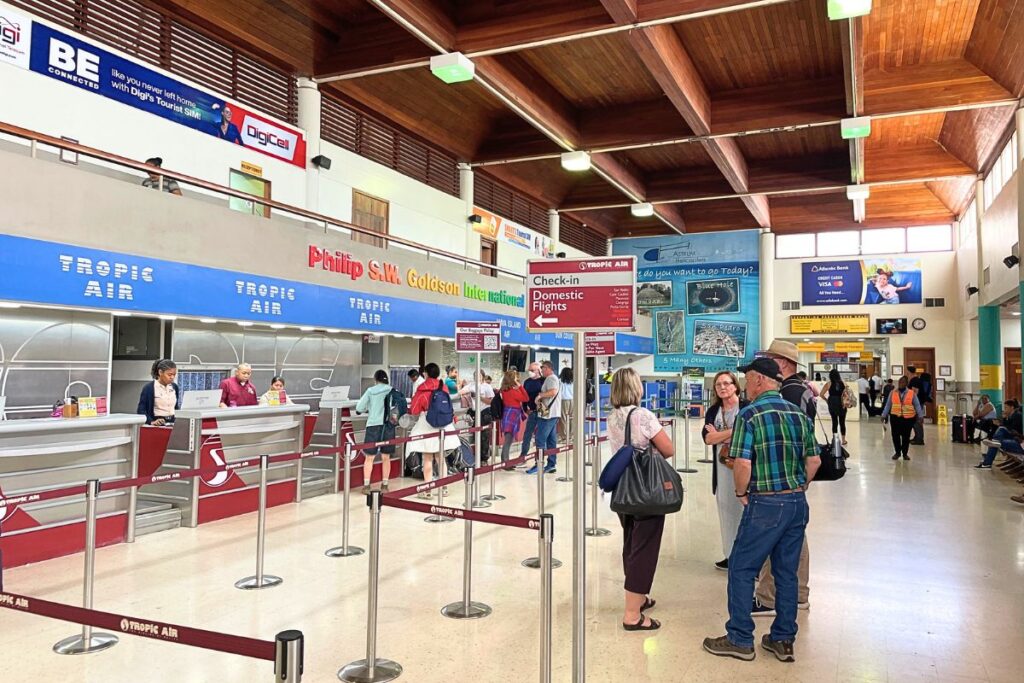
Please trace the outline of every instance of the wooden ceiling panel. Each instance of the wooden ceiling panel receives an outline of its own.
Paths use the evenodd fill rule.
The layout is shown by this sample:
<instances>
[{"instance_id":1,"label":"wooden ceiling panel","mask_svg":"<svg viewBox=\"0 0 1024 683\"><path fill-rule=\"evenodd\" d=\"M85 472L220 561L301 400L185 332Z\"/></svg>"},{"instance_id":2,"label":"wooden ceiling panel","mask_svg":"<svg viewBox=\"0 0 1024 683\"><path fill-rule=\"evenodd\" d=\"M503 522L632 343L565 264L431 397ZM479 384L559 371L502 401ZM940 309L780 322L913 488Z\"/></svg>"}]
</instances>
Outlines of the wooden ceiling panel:
<instances>
[{"instance_id":1,"label":"wooden ceiling panel","mask_svg":"<svg viewBox=\"0 0 1024 683\"><path fill-rule=\"evenodd\" d=\"M828 21L825 3L818 0L797 0L790 2L677 23L675 28L691 56L709 91L714 93L789 81L827 78L842 75L841 41L838 22Z\"/></svg>"},{"instance_id":2,"label":"wooden ceiling panel","mask_svg":"<svg viewBox=\"0 0 1024 683\"><path fill-rule=\"evenodd\" d=\"M613 26L612 22L599 0L454 0L448 3L455 9L452 15L458 24L457 43L459 51L470 52L534 40L571 34L587 30Z\"/></svg>"},{"instance_id":3,"label":"wooden ceiling panel","mask_svg":"<svg viewBox=\"0 0 1024 683\"><path fill-rule=\"evenodd\" d=\"M966 52L966 57L1017 97L1024 97L1024 3L1001 0L981 0L974 28Z\"/></svg>"},{"instance_id":4,"label":"wooden ceiling panel","mask_svg":"<svg viewBox=\"0 0 1024 683\"><path fill-rule=\"evenodd\" d=\"M759 228L758 224L750 212L740 200L716 200L682 204L682 211L688 232L698 233L753 229ZM770 206L774 214L774 204Z\"/></svg>"},{"instance_id":5,"label":"wooden ceiling panel","mask_svg":"<svg viewBox=\"0 0 1024 683\"><path fill-rule=\"evenodd\" d=\"M632 49L625 34L615 34L596 38L555 44L520 53L524 60L578 109L591 109L651 100L663 96L662 90Z\"/></svg>"},{"instance_id":6,"label":"wooden ceiling panel","mask_svg":"<svg viewBox=\"0 0 1024 683\"><path fill-rule=\"evenodd\" d=\"M734 191L718 169L709 162L706 166L665 171L648 176L648 201L664 201L734 194Z\"/></svg>"},{"instance_id":7,"label":"wooden ceiling panel","mask_svg":"<svg viewBox=\"0 0 1024 683\"><path fill-rule=\"evenodd\" d=\"M436 78L427 70L416 69L352 80L337 81L329 85L351 100L358 102L374 111L382 112L396 124L454 153L462 160L471 159L491 129L493 122L507 113L504 105L476 82L469 82L447 85Z\"/></svg>"},{"instance_id":8,"label":"wooden ceiling panel","mask_svg":"<svg viewBox=\"0 0 1024 683\"><path fill-rule=\"evenodd\" d=\"M924 115L897 117L871 120L871 135L866 139L865 147L868 154L874 150L888 147L917 145L936 142L941 132L946 114L942 113Z\"/></svg>"},{"instance_id":9,"label":"wooden ceiling panel","mask_svg":"<svg viewBox=\"0 0 1024 683\"><path fill-rule=\"evenodd\" d=\"M873 150L865 155L865 178L866 182L897 180L972 174L973 170L963 162L946 151L936 142L924 142L913 146L886 147Z\"/></svg>"},{"instance_id":10,"label":"wooden ceiling panel","mask_svg":"<svg viewBox=\"0 0 1024 683\"><path fill-rule=\"evenodd\" d=\"M975 179L969 178L941 181L925 183L929 190L955 215L959 216L965 211L974 190Z\"/></svg>"},{"instance_id":11,"label":"wooden ceiling panel","mask_svg":"<svg viewBox=\"0 0 1024 683\"><path fill-rule=\"evenodd\" d=\"M841 139L838 126L832 125L783 132L741 136L736 138L738 144L745 157L750 160L760 160L823 155L837 153L841 156L847 149L847 142Z\"/></svg>"},{"instance_id":12,"label":"wooden ceiling panel","mask_svg":"<svg viewBox=\"0 0 1024 683\"><path fill-rule=\"evenodd\" d=\"M866 203L866 222L873 227L889 227L936 224L953 221L955 217L934 193L923 184L888 187L877 187L872 189L871 196Z\"/></svg>"},{"instance_id":13,"label":"wooden ceiling panel","mask_svg":"<svg viewBox=\"0 0 1024 683\"><path fill-rule=\"evenodd\" d=\"M866 72L864 85L865 113L870 114L899 112L932 107L960 105L1014 99L1011 94L974 65L964 59L958 59L939 63L907 66L886 71L874 70Z\"/></svg>"},{"instance_id":14,"label":"wooden ceiling panel","mask_svg":"<svg viewBox=\"0 0 1024 683\"><path fill-rule=\"evenodd\" d=\"M713 97L711 105L712 133L737 132L837 120L844 117L846 106L843 80L841 74L830 78L788 82L783 86L772 84L717 93Z\"/></svg>"},{"instance_id":15,"label":"wooden ceiling panel","mask_svg":"<svg viewBox=\"0 0 1024 683\"><path fill-rule=\"evenodd\" d=\"M627 158L643 171L648 173L673 169L706 166L713 166L712 160L703 146L697 143L686 143L682 144L643 148L622 152Z\"/></svg>"},{"instance_id":16,"label":"wooden ceiling panel","mask_svg":"<svg viewBox=\"0 0 1024 683\"><path fill-rule=\"evenodd\" d=\"M883 70L963 58L970 39L980 0L875 0L870 15L863 18L865 54L865 69L870 70Z\"/></svg>"},{"instance_id":17,"label":"wooden ceiling panel","mask_svg":"<svg viewBox=\"0 0 1024 683\"><path fill-rule=\"evenodd\" d=\"M495 120L489 132L471 159L476 162L503 160L541 154L559 154L564 150L553 141L521 118L512 114L506 114Z\"/></svg>"},{"instance_id":18,"label":"wooden ceiling panel","mask_svg":"<svg viewBox=\"0 0 1024 683\"><path fill-rule=\"evenodd\" d=\"M602 180L595 174L589 173L581 178L581 174L567 172L561 168L557 159L501 165L486 167L483 172L537 199L546 207L553 208L560 206L564 198L576 184L590 180L589 176ZM604 186L608 184L601 181Z\"/></svg>"},{"instance_id":19,"label":"wooden ceiling panel","mask_svg":"<svg viewBox=\"0 0 1024 683\"><path fill-rule=\"evenodd\" d=\"M1004 133L1013 118L1015 107L1011 106L952 112L947 115L938 141L945 149L976 171L986 170L992 162L994 154L1000 151L997 147L1004 137Z\"/></svg>"},{"instance_id":20,"label":"wooden ceiling panel","mask_svg":"<svg viewBox=\"0 0 1024 683\"><path fill-rule=\"evenodd\" d=\"M597 109L584 110L578 114L583 148L590 149L627 144L639 144L688 137L694 134L668 98L662 96L654 100Z\"/></svg>"},{"instance_id":21,"label":"wooden ceiling panel","mask_svg":"<svg viewBox=\"0 0 1024 683\"><path fill-rule=\"evenodd\" d=\"M845 186L849 182L848 159L843 149L834 152L817 156L803 156L785 159L759 161L750 165L751 191L772 192L789 189Z\"/></svg>"}]
</instances>

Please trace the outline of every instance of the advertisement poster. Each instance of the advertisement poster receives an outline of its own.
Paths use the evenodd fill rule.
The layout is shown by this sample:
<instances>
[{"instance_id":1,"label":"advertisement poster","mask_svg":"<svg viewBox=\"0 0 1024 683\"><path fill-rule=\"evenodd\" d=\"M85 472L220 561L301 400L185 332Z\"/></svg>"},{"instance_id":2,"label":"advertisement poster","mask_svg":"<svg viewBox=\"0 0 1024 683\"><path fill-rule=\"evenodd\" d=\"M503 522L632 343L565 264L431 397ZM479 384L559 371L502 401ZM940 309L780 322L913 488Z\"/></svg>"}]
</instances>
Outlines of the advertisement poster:
<instances>
[{"instance_id":1,"label":"advertisement poster","mask_svg":"<svg viewBox=\"0 0 1024 683\"><path fill-rule=\"evenodd\" d=\"M680 372L684 368L699 368L707 372L730 369L751 361L760 341L759 236L758 231L736 231L726 240L714 234L680 235L613 240L613 255L632 255L637 257L637 305L639 310L649 310L653 320L655 347L655 372Z\"/></svg>"},{"instance_id":2,"label":"advertisement poster","mask_svg":"<svg viewBox=\"0 0 1024 683\"><path fill-rule=\"evenodd\" d=\"M306 143L302 130L275 122L236 103L206 92L47 25L32 21L0 4L0 62L21 67L234 144L272 156L302 168L306 165Z\"/></svg>"},{"instance_id":3,"label":"advertisement poster","mask_svg":"<svg viewBox=\"0 0 1024 683\"><path fill-rule=\"evenodd\" d=\"M913 258L884 258L802 263L802 305L897 304L919 304L923 301L921 261Z\"/></svg>"},{"instance_id":4,"label":"advertisement poster","mask_svg":"<svg viewBox=\"0 0 1024 683\"><path fill-rule=\"evenodd\" d=\"M473 223L473 230L487 238L502 243L511 245L531 252L534 257L543 258L555 258L555 250L553 241L548 237L479 207L474 207L473 213L482 217L482 221L478 223Z\"/></svg>"},{"instance_id":5,"label":"advertisement poster","mask_svg":"<svg viewBox=\"0 0 1024 683\"><path fill-rule=\"evenodd\" d=\"M866 314L842 314L838 315L790 315L790 333L796 335L823 334L870 334L870 316Z\"/></svg>"}]
</instances>

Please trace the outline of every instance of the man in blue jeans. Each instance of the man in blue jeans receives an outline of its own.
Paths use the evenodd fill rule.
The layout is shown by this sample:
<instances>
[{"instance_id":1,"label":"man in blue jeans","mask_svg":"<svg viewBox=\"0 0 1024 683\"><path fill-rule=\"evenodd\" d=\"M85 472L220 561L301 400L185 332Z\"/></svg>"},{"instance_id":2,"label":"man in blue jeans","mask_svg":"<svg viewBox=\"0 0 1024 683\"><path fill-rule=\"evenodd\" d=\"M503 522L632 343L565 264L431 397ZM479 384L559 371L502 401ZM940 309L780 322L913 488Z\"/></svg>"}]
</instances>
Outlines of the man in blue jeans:
<instances>
[{"instance_id":1,"label":"man in blue jeans","mask_svg":"<svg viewBox=\"0 0 1024 683\"><path fill-rule=\"evenodd\" d=\"M807 416L779 394L780 368L773 358L761 357L738 369L745 374L747 396L753 402L739 412L735 420L728 453L735 458L733 471L737 497L745 509L728 563L728 606L730 617L726 625L726 635L703 640L703 648L711 654L749 661L755 659L752 609L755 579L769 557L776 588L776 617L769 633L763 636L761 646L783 662L795 661L794 644L797 632L798 568L809 512L804 491L820 464L813 426Z\"/></svg>"},{"instance_id":2,"label":"man in blue jeans","mask_svg":"<svg viewBox=\"0 0 1024 683\"><path fill-rule=\"evenodd\" d=\"M1014 399L1008 399L1003 403L1004 418L1003 425L996 429L991 438L983 440L982 444L988 448L981 463L974 467L978 469L991 469L995 458L1000 449L1012 453L1023 454L1024 448L1021 444L1022 434L1024 429L1020 404Z\"/></svg>"},{"instance_id":3,"label":"man in blue jeans","mask_svg":"<svg viewBox=\"0 0 1024 683\"><path fill-rule=\"evenodd\" d=\"M527 414L527 418L522 441L520 457L524 457L528 454L537 426L537 417L535 400L543 385L544 379L540 374L540 363L532 362L528 368L529 378L522 382L530 401L522 405Z\"/></svg>"},{"instance_id":4,"label":"man in blue jeans","mask_svg":"<svg viewBox=\"0 0 1024 683\"><path fill-rule=\"evenodd\" d=\"M535 401L537 408L536 448L542 450L551 450L557 448L557 428L561 415L560 384L559 380L550 361L544 361L541 365L541 372L544 378L541 390L537 395ZM550 474L556 472L556 455L549 453L543 472ZM536 474L539 461L526 474ZM546 413L547 417L541 417L541 413Z\"/></svg>"}]
</instances>

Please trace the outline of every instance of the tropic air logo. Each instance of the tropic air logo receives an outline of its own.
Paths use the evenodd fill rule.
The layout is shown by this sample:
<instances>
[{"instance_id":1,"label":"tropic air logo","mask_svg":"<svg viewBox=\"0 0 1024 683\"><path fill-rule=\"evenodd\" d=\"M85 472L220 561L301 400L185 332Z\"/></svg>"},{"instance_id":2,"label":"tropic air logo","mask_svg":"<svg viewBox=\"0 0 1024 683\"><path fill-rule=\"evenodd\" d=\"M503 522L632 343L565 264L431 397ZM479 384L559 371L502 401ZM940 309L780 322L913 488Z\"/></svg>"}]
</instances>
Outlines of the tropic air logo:
<instances>
[{"instance_id":1,"label":"tropic air logo","mask_svg":"<svg viewBox=\"0 0 1024 683\"><path fill-rule=\"evenodd\" d=\"M245 114L241 129L241 136L246 146L256 148L289 161L294 161L296 144L298 139L297 135L258 118L250 114Z\"/></svg>"}]
</instances>

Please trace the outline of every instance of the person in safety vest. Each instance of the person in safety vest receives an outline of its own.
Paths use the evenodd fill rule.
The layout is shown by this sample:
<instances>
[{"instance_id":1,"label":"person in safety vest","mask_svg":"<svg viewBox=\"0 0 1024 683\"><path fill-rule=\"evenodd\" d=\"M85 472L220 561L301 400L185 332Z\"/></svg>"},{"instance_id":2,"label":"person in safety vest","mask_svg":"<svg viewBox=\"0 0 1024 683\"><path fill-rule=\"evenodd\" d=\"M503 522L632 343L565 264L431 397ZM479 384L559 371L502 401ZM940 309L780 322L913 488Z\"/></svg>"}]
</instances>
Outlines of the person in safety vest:
<instances>
[{"instance_id":1,"label":"person in safety vest","mask_svg":"<svg viewBox=\"0 0 1024 683\"><path fill-rule=\"evenodd\" d=\"M908 452L910 443L910 436L917 418L925 414L915 392L908 388L908 379L900 376L897 389L890 392L881 415L883 423L888 421L891 427L892 439L895 451L892 456L892 460L898 460L901 456L905 460L909 460Z\"/></svg>"}]
</instances>

